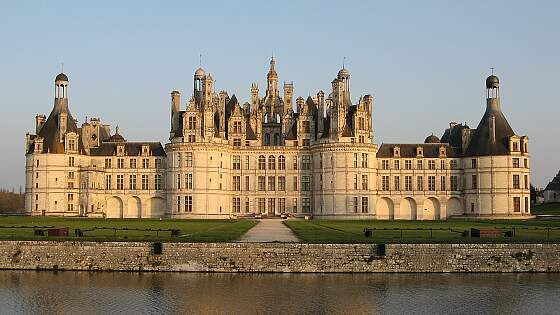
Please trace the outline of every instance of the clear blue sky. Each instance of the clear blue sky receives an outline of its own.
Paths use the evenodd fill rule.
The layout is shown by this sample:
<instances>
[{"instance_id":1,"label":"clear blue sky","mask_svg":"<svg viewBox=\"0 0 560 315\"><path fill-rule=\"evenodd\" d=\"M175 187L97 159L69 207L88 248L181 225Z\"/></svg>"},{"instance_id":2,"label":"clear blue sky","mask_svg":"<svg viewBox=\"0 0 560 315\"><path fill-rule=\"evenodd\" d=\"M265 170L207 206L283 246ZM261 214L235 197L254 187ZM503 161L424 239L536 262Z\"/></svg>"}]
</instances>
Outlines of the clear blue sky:
<instances>
[{"instance_id":1,"label":"clear blue sky","mask_svg":"<svg viewBox=\"0 0 560 315\"><path fill-rule=\"evenodd\" d=\"M118 124L127 140L167 140L169 128L170 91L176 89L183 93L182 104L192 92L192 76L199 63L199 53L203 54L203 66L217 80L216 86L238 96L241 102L249 100L251 82L257 82L264 89L269 59L272 51L277 58L277 70L281 81L294 81L296 95L314 95L318 89L329 90L330 82L340 68L344 55L351 74L351 90L355 102L361 94L373 94L375 142L420 142L432 132L440 136L450 121L465 122L475 128L485 110L484 81L493 66L501 80L502 109L516 133L530 136L533 183L543 187L560 168L558 91L560 67L560 2L556 1L379 1L263 1L255 2L233 1L168 1L3 1L0 5L0 90L2 97L0 124L2 155L0 187L18 187L24 183L24 136L26 131L34 131L34 116L39 113L50 113L53 103L53 79L60 70L61 61L70 79L70 110L81 123L86 117L98 117L114 126Z\"/></svg>"}]
</instances>

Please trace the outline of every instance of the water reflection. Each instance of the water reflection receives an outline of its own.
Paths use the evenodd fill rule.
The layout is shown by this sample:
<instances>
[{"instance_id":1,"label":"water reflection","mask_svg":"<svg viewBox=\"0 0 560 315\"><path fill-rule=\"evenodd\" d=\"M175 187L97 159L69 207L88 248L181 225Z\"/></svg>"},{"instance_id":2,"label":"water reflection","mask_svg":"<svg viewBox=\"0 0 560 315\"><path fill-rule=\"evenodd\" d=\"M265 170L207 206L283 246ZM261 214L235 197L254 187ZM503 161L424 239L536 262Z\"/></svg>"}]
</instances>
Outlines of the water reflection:
<instances>
[{"instance_id":1,"label":"water reflection","mask_svg":"<svg viewBox=\"0 0 560 315\"><path fill-rule=\"evenodd\" d=\"M62 314L88 314L111 313L131 314L148 313L154 314L217 313L270 313L275 312L299 314L306 313L349 314L384 314L389 313L456 314L491 313L499 314L554 313L560 308L560 275L556 274L315 274L208 274L186 273L135 273L0 271L0 299L1 313Z\"/></svg>"}]
</instances>

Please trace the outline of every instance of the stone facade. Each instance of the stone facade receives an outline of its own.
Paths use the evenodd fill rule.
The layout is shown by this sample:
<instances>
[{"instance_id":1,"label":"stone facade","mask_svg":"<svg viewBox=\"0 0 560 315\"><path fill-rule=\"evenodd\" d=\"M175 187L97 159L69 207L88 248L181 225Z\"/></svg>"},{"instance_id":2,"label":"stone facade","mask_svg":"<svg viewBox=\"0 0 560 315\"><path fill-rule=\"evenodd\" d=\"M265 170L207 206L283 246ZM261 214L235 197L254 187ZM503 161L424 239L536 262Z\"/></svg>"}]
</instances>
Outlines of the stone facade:
<instances>
[{"instance_id":1,"label":"stone facade","mask_svg":"<svg viewBox=\"0 0 560 315\"><path fill-rule=\"evenodd\" d=\"M379 245L367 244L225 243L162 243L162 254L154 254L154 243L136 242L7 241L1 241L0 246L0 269L127 271L178 271L201 272L560 272L560 244L386 244L384 253L380 250Z\"/></svg>"},{"instance_id":2,"label":"stone facade","mask_svg":"<svg viewBox=\"0 0 560 315\"><path fill-rule=\"evenodd\" d=\"M133 217L218 218L264 213L271 215L287 214L331 218L352 218L437 220L461 216L503 218L522 218L530 215L529 191L530 171L528 137L515 134L501 111L498 77L491 75L486 81L487 103L486 110L476 130L464 124L451 123L441 138L431 135L422 144L375 144L372 119L373 96L364 94L353 104L350 93L350 72L342 68L331 83L331 93L318 92L312 97L294 99L294 83L283 83L283 97L277 84L276 61L271 58L265 95L261 97L257 83L251 85L251 100L243 104L225 91L214 93L214 78L202 68L196 69L193 80L193 92L182 109L181 92L171 92L170 143L128 142L117 131L112 136L108 126L94 118L78 127L68 109L68 77L61 73L55 80L55 105L49 117L37 115L35 134L27 134L26 157L26 210L34 215Z\"/></svg>"}]
</instances>

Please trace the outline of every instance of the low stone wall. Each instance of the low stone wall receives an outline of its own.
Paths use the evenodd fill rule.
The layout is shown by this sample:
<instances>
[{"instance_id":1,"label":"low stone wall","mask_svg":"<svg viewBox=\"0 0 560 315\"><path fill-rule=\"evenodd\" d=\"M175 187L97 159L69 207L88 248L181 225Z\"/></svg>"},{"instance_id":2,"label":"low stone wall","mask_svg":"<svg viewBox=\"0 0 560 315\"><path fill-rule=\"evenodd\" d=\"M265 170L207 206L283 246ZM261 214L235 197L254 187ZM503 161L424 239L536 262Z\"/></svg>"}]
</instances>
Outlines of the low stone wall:
<instances>
[{"instance_id":1,"label":"low stone wall","mask_svg":"<svg viewBox=\"0 0 560 315\"><path fill-rule=\"evenodd\" d=\"M82 242L60 241L0 241L0 269L138 271L240 272L560 272L560 244L389 244L385 245L351 244L242 243L162 243L161 254L154 253L154 243L142 242Z\"/></svg>"}]
</instances>

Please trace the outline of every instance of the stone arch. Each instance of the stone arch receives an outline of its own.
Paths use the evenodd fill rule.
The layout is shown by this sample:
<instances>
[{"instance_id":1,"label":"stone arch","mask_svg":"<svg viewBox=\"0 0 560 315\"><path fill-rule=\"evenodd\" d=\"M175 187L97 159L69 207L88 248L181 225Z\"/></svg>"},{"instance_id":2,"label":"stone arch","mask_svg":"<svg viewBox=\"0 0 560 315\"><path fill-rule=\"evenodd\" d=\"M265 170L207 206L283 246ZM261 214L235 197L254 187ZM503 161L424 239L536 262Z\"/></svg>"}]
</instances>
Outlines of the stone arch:
<instances>
[{"instance_id":1,"label":"stone arch","mask_svg":"<svg viewBox=\"0 0 560 315\"><path fill-rule=\"evenodd\" d=\"M463 206L459 198L453 197L452 197L448 200L447 205L447 217L451 216L462 215L464 212Z\"/></svg>"},{"instance_id":2,"label":"stone arch","mask_svg":"<svg viewBox=\"0 0 560 315\"><path fill-rule=\"evenodd\" d=\"M123 203L121 198L113 196L108 199L105 213L107 218L123 218Z\"/></svg>"},{"instance_id":3,"label":"stone arch","mask_svg":"<svg viewBox=\"0 0 560 315\"><path fill-rule=\"evenodd\" d=\"M400 208L399 217L401 219L413 220L417 220L417 205L414 199L407 197L402 200L400 204Z\"/></svg>"},{"instance_id":4,"label":"stone arch","mask_svg":"<svg viewBox=\"0 0 560 315\"><path fill-rule=\"evenodd\" d=\"M386 219L393 220L394 218L394 208L393 201L389 198L384 197L377 200L376 209L377 218L380 219Z\"/></svg>"},{"instance_id":5,"label":"stone arch","mask_svg":"<svg viewBox=\"0 0 560 315\"><path fill-rule=\"evenodd\" d=\"M127 209L125 217L128 218L141 218L141 200L137 197L135 196L128 199Z\"/></svg>"},{"instance_id":6,"label":"stone arch","mask_svg":"<svg viewBox=\"0 0 560 315\"><path fill-rule=\"evenodd\" d=\"M440 217L440 204L438 200L436 198L430 197L425 200L423 206L422 219L427 220L438 220Z\"/></svg>"},{"instance_id":7,"label":"stone arch","mask_svg":"<svg viewBox=\"0 0 560 315\"><path fill-rule=\"evenodd\" d=\"M163 198L157 197L153 197L149 199L148 204L148 212L146 215L147 217L156 218L164 217L165 213L165 201Z\"/></svg>"}]
</instances>

